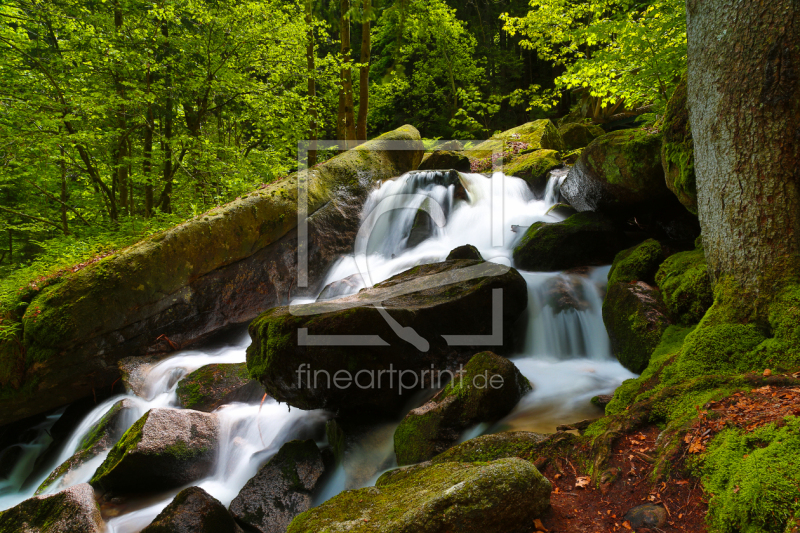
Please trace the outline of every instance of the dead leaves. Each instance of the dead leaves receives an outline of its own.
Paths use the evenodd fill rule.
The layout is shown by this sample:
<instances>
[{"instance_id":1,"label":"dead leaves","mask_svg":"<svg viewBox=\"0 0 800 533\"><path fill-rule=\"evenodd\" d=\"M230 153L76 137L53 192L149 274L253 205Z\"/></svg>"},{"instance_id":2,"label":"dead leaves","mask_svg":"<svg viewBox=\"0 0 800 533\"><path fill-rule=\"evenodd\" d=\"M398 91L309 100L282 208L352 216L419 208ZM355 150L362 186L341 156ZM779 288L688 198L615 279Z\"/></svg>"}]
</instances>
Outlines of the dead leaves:
<instances>
[{"instance_id":1,"label":"dead leaves","mask_svg":"<svg viewBox=\"0 0 800 533\"><path fill-rule=\"evenodd\" d=\"M587 488L589 485L591 480L590 477L582 476L576 478L575 487L576 488Z\"/></svg>"}]
</instances>

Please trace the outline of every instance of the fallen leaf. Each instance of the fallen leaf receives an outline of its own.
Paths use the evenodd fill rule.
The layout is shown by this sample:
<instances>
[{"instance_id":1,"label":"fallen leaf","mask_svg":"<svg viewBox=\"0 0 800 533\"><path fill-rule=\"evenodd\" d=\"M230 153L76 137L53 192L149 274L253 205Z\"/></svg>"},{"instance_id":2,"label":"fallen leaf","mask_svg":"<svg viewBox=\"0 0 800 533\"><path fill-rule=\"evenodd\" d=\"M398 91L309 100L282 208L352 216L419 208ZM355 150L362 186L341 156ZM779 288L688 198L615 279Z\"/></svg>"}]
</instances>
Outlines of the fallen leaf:
<instances>
[{"instance_id":1,"label":"fallen leaf","mask_svg":"<svg viewBox=\"0 0 800 533\"><path fill-rule=\"evenodd\" d=\"M629 530L631 530L632 529L630 523L628 521L624 521L622 524L623 527Z\"/></svg>"},{"instance_id":2,"label":"fallen leaf","mask_svg":"<svg viewBox=\"0 0 800 533\"><path fill-rule=\"evenodd\" d=\"M585 488L589 485L590 481L590 477L578 477L576 478L575 487L578 488Z\"/></svg>"},{"instance_id":3,"label":"fallen leaf","mask_svg":"<svg viewBox=\"0 0 800 533\"><path fill-rule=\"evenodd\" d=\"M548 531L542 523L540 519L535 519L534 521L534 525L537 529L538 530L546 532L548 532Z\"/></svg>"}]
</instances>

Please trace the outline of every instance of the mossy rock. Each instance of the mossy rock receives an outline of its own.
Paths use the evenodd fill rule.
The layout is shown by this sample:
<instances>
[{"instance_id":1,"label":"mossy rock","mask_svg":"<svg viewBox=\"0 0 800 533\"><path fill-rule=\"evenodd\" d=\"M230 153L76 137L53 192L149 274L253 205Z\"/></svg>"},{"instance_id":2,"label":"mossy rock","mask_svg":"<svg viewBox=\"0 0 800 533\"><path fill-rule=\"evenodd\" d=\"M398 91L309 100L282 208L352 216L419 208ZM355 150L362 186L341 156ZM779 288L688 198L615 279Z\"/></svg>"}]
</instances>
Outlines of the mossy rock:
<instances>
[{"instance_id":1,"label":"mossy rock","mask_svg":"<svg viewBox=\"0 0 800 533\"><path fill-rule=\"evenodd\" d=\"M87 484L79 484L53 495L43 496L36 496L24 501L18 505L0 513L0 533L100 533L105 532L106 528L97 505L92 487Z\"/></svg>"},{"instance_id":2,"label":"mossy rock","mask_svg":"<svg viewBox=\"0 0 800 533\"><path fill-rule=\"evenodd\" d=\"M446 259L447 261L464 259L471 260L483 260L479 250L475 246L467 244L458 247L452 250L448 255Z\"/></svg>"},{"instance_id":3,"label":"mossy rock","mask_svg":"<svg viewBox=\"0 0 800 533\"><path fill-rule=\"evenodd\" d=\"M679 323L686 325L695 324L699 322L713 303L713 297L710 277L703 249L699 248L692 251L682 252L672 255L663 262L658 270L655 279L657 285L661 289L664 301L671 313Z\"/></svg>"},{"instance_id":4,"label":"mossy rock","mask_svg":"<svg viewBox=\"0 0 800 533\"><path fill-rule=\"evenodd\" d=\"M554 217L560 220L564 220L577 213L578 211L567 203L559 203L552 206L546 211L545 215Z\"/></svg>"},{"instance_id":5,"label":"mossy rock","mask_svg":"<svg viewBox=\"0 0 800 533\"><path fill-rule=\"evenodd\" d=\"M446 463L419 468L401 469L384 474L373 487L344 492L294 519L286 533L320 533L346 530L355 533L379 532L408 533L484 533L488 531L516 531L529 529L534 519L541 515L549 506L551 484L528 462L514 458L484 463Z\"/></svg>"},{"instance_id":6,"label":"mossy rock","mask_svg":"<svg viewBox=\"0 0 800 533\"><path fill-rule=\"evenodd\" d=\"M568 271L559 275L550 277L544 282L541 293L542 299L542 304L548 306L557 314L568 311L582 311L587 310L590 306L587 296L582 278L585 277L584 272Z\"/></svg>"},{"instance_id":7,"label":"mossy rock","mask_svg":"<svg viewBox=\"0 0 800 533\"><path fill-rule=\"evenodd\" d=\"M407 395L428 385L434 374L464 363L479 350L472 346L449 346L442 335L492 335L493 329L493 290L502 288L503 344L510 348L514 337L513 324L527 306L526 282L516 270L495 263L466 260L452 260L441 263L420 265L356 294L337 299L299 306L275 308L264 313L251 323L249 331L253 341L247 351L247 363L250 375L264 383L268 393L275 399L303 409L323 408L346 413L395 415L407 400ZM325 344L301 344L300 331L312 335L370 335L373 340L370 345L344 346ZM416 345L397 338L397 324L404 328L410 328L425 340L423 345L414 335ZM385 310L396 324L390 325L382 314ZM333 378L338 372L344 377L335 384ZM399 371L404 373L404 385L399 384Z\"/></svg>"},{"instance_id":8,"label":"mossy rock","mask_svg":"<svg viewBox=\"0 0 800 533\"><path fill-rule=\"evenodd\" d=\"M260 400L264 394L264 388L258 381L250 378L245 363L237 364L214 364L206 365L185 376L179 383L176 393L182 408L206 412L210 412L222 405L235 402L250 402Z\"/></svg>"},{"instance_id":9,"label":"mossy rock","mask_svg":"<svg viewBox=\"0 0 800 533\"><path fill-rule=\"evenodd\" d=\"M463 153L446 150L437 150L424 159L417 170L452 169L461 172L470 172L471 169L469 157Z\"/></svg>"},{"instance_id":10,"label":"mossy rock","mask_svg":"<svg viewBox=\"0 0 800 533\"><path fill-rule=\"evenodd\" d=\"M505 142L517 142L526 143L529 149L539 150L543 149L560 151L564 149L562 140L554 124L548 119L542 119L527 123L494 135L490 139L467 150L468 157L480 159L491 156L493 152L504 152Z\"/></svg>"},{"instance_id":11,"label":"mossy rock","mask_svg":"<svg viewBox=\"0 0 800 533\"><path fill-rule=\"evenodd\" d=\"M624 236L609 219L598 213L582 212L571 216L562 222L552 223L538 222L529 227L518 245L514 248L513 257L516 266L521 269L533 271L556 271L582 266L610 264L617 253L627 245Z\"/></svg>"},{"instance_id":12,"label":"mossy rock","mask_svg":"<svg viewBox=\"0 0 800 533\"><path fill-rule=\"evenodd\" d=\"M463 432L470 427L482 422L495 422L509 413L526 393L532 390L530 383L510 361L491 352L482 352L472 357L462 370L457 373L447 386L424 405L409 412L397 428L394 435L394 443L398 466L425 461L444 451L455 443Z\"/></svg>"},{"instance_id":13,"label":"mossy rock","mask_svg":"<svg viewBox=\"0 0 800 533\"><path fill-rule=\"evenodd\" d=\"M615 257L608 275L608 283L643 281L651 285L655 284L656 273L665 257L662 245L654 239L649 239L639 244L620 252Z\"/></svg>"},{"instance_id":14,"label":"mossy rock","mask_svg":"<svg viewBox=\"0 0 800 533\"><path fill-rule=\"evenodd\" d=\"M152 409L134 423L111 450L90 481L93 486L104 491L127 492L153 492L185 485L206 476L213 466L218 446L219 428L217 416L190 410Z\"/></svg>"},{"instance_id":15,"label":"mossy rock","mask_svg":"<svg viewBox=\"0 0 800 533\"><path fill-rule=\"evenodd\" d=\"M552 150L537 150L519 156L510 163L504 166L503 171L506 175L521 178L526 182L531 190L537 197L541 197L545 192L550 171L563 166L558 156L559 152Z\"/></svg>"},{"instance_id":16,"label":"mossy rock","mask_svg":"<svg viewBox=\"0 0 800 533\"><path fill-rule=\"evenodd\" d=\"M687 78L685 73L667 104L662 130L664 135L661 151L661 158L667 186L684 206L693 214L697 215L697 197L696 178L694 166L694 158L693 141L687 105Z\"/></svg>"},{"instance_id":17,"label":"mossy rock","mask_svg":"<svg viewBox=\"0 0 800 533\"><path fill-rule=\"evenodd\" d=\"M323 460L319 449L313 440L287 442L281 447L278 453L263 466L255 476L248 481L230 505L230 511L238 522L251 529L262 532L284 531L295 516L311 508L312 497L325 471Z\"/></svg>"},{"instance_id":18,"label":"mossy rock","mask_svg":"<svg viewBox=\"0 0 800 533\"><path fill-rule=\"evenodd\" d=\"M635 373L641 373L648 365L651 355L660 342L663 333L671 323L668 311L661 298L659 291L643 282L628 283L618 282L609 286L603 305L603 317L611 344L612 352L622 365Z\"/></svg>"},{"instance_id":19,"label":"mossy rock","mask_svg":"<svg viewBox=\"0 0 800 533\"><path fill-rule=\"evenodd\" d=\"M568 203L580 211L591 211L614 212L635 207L672 196L665 183L660 154L662 136L640 129L611 132L595 139L587 146L561 186L561 194Z\"/></svg>"},{"instance_id":20,"label":"mossy rock","mask_svg":"<svg viewBox=\"0 0 800 533\"><path fill-rule=\"evenodd\" d=\"M152 523L143 529L140 533L242 533L242 530L228 511L218 500L199 487L189 487L178 493L169 505L158 514Z\"/></svg>"},{"instance_id":21,"label":"mossy rock","mask_svg":"<svg viewBox=\"0 0 800 533\"><path fill-rule=\"evenodd\" d=\"M312 227L333 210L340 215L328 215L333 227L350 217L356 226L361 206L374 184L418 167L424 148L416 128L405 126L363 144L299 174L293 174L192 219L67 275L37 293L21 318L22 329L10 345L23 346L26 357L20 360L20 352L0 345L0 426L92 395L92 390L109 387L119 378L115 363L123 357L152 353L161 334L182 346L230 325L250 320L266 307L278 303L287 292L273 272L245 263L258 254L281 254L282 246L273 246L297 225L298 180L305 179L308 185L308 210ZM324 271L337 255L320 253L318 266L311 257L310 269ZM409 141L408 150L390 150L388 142ZM340 208L349 202L359 204L348 211ZM222 312L219 302L226 302Z\"/></svg>"},{"instance_id":22,"label":"mossy rock","mask_svg":"<svg viewBox=\"0 0 800 533\"><path fill-rule=\"evenodd\" d=\"M569 151L588 146L593 140L605 134L605 131L599 126L587 123L579 122L574 122L560 125L558 131L564 143L564 150Z\"/></svg>"},{"instance_id":23,"label":"mossy rock","mask_svg":"<svg viewBox=\"0 0 800 533\"><path fill-rule=\"evenodd\" d=\"M505 458L511 458L515 457L532 461L539 456L545 441L551 437L547 435L524 431L515 431L511 432L503 432L480 436L461 443L436 456L431 461L432 465L449 462L487 462Z\"/></svg>"},{"instance_id":24,"label":"mossy rock","mask_svg":"<svg viewBox=\"0 0 800 533\"><path fill-rule=\"evenodd\" d=\"M49 489L53 489L64 485L64 481L68 482L68 474L95 457L108 450L119 440L130 423L129 419L134 417L134 407L129 400L120 400L112 406L109 410L89 431L81 441L74 455L59 465L37 489L36 494L38 495ZM60 480L64 480L60 483L56 483Z\"/></svg>"}]
</instances>

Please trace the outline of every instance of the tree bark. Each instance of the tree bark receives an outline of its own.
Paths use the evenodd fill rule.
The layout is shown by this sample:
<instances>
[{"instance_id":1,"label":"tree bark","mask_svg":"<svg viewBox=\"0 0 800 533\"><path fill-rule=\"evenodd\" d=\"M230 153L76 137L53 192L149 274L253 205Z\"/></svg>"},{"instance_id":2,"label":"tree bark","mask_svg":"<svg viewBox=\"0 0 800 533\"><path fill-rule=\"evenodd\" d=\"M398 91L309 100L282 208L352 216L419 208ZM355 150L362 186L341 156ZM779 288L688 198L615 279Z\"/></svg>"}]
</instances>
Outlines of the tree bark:
<instances>
[{"instance_id":1,"label":"tree bark","mask_svg":"<svg viewBox=\"0 0 800 533\"><path fill-rule=\"evenodd\" d=\"M341 51L343 58L343 64L341 70L342 90L340 94L340 112L344 124L340 124L343 128L344 149L348 149L354 147L355 133L354 108L353 99L350 44L350 38L349 17L346 15L350 8L349 0L341 0L340 4L341 8Z\"/></svg>"},{"instance_id":2,"label":"tree bark","mask_svg":"<svg viewBox=\"0 0 800 533\"><path fill-rule=\"evenodd\" d=\"M369 14L371 7L371 0L364 0L364 18L362 24L362 33L360 79L360 85L359 108L356 131L356 139L364 142L367 138L367 120L369 96L369 67L371 51L371 42Z\"/></svg>"},{"instance_id":3,"label":"tree bark","mask_svg":"<svg viewBox=\"0 0 800 533\"><path fill-rule=\"evenodd\" d=\"M163 187L159 202L160 210L164 213L171 213L171 197L173 186L172 178L173 174L172 168L173 160L172 140L174 119L173 112L173 102L171 82L170 68L168 65L165 77L165 84L167 95L165 100L164 119L164 144L163 167ZM169 29L165 21L162 27L162 34L167 41L165 56L169 56L170 52L170 48L168 40L169 36Z\"/></svg>"},{"instance_id":4,"label":"tree bark","mask_svg":"<svg viewBox=\"0 0 800 533\"><path fill-rule=\"evenodd\" d=\"M794 0L754 0L747 2L728 0L687 0L688 60L688 108L695 150L699 216L710 274L715 281L729 274L747 292L767 294L771 282L788 261L795 263L800 249L800 5Z\"/></svg>"},{"instance_id":5,"label":"tree bark","mask_svg":"<svg viewBox=\"0 0 800 533\"><path fill-rule=\"evenodd\" d=\"M316 103L315 66L315 48L313 28L313 0L306 0L306 23L308 26L307 49L308 89L308 94L311 106L309 109L309 135L310 145L307 157L307 166L311 167L316 164L317 156L316 144L317 136L317 112L315 107Z\"/></svg>"},{"instance_id":6,"label":"tree bark","mask_svg":"<svg viewBox=\"0 0 800 533\"><path fill-rule=\"evenodd\" d=\"M152 107L152 103L148 101L146 115L146 122L144 131L142 168L145 182L145 218L149 219L152 215L153 207L152 159L154 117ZM151 73L148 65L146 76L146 84L148 95L150 91Z\"/></svg>"}]
</instances>

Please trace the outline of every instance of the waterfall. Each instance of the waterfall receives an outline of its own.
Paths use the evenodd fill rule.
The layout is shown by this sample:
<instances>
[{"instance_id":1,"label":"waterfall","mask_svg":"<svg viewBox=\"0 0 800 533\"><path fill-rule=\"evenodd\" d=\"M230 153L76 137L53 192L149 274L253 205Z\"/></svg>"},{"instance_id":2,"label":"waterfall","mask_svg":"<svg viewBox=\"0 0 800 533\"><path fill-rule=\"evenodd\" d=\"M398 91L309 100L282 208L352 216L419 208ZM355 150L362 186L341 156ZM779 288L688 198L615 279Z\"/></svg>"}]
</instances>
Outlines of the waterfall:
<instances>
[{"instance_id":1,"label":"waterfall","mask_svg":"<svg viewBox=\"0 0 800 533\"><path fill-rule=\"evenodd\" d=\"M323 297L349 295L417 265L444 260L452 249L465 244L476 246L485 259L513 266L512 250L529 226L539 221L554 222L560 220L545 213L558 199L563 173L553 173L542 200L537 200L523 180L496 172L492 177L452 171L415 171L381 184L367 199L362 214L362 225L371 231L359 232L353 253L337 259L320 288L331 285ZM600 414L588 401L594 395L611 393L623 380L634 376L611 357L601 312L607 267L560 273L520 272L528 283L529 305L520 327L522 340L512 360L535 387L506 419L491 427L481 425L466 432L462 440L490 431L509 429L554 431L556 425ZM222 439L213 473L196 483L226 505L284 442L322 426L329 415L320 411L291 410L269 398L262 406L237 403L217 408ZM119 400L128 399L133 409L119 422L126 428L151 408L178 408L176 389L181 377L209 363L244 363L249 337L241 331L239 337L228 345L181 351L152 366L147 374L141 397L132 393L116 396L97 405L83 420L63 446L51 470L71 456L90 429ZM22 490L23 482L31 473L34 460L51 442L48 431L61 413L56 413L39 424L8 479L0 480L0 510L8 508L32 496L49 471ZM349 480L341 469L332 477L323 494L329 498L345 488L370 484L392 461L392 427L380 427L370 439L372 479ZM133 533L145 527L173 498L178 489L119 509L120 515L108 520L109 533ZM102 454L71 474L68 482L50 490L88 481L106 454Z\"/></svg>"}]
</instances>

